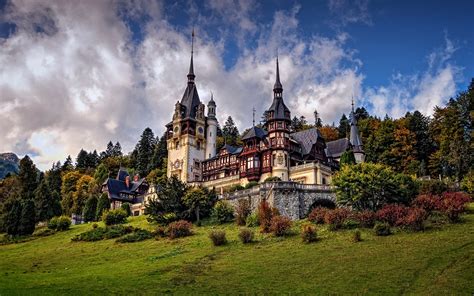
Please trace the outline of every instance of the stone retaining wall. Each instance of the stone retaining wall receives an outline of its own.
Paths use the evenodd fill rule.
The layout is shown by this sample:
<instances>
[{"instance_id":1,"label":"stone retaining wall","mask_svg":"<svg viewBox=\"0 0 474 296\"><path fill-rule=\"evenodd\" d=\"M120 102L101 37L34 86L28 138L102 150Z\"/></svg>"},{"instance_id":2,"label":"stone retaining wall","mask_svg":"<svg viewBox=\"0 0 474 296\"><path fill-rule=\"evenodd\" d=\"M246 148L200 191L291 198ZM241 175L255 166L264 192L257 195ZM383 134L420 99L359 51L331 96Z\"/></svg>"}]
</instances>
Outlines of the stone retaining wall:
<instances>
[{"instance_id":1,"label":"stone retaining wall","mask_svg":"<svg viewBox=\"0 0 474 296\"><path fill-rule=\"evenodd\" d=\"M281 214L289 217L293 220L300 219L306 217L309 209L313 203L319 200L325 200L336 201L334 187L326 185L301 184L293 182L266 182L251 188L221 195L220 198L227 200L236 207L238 200L245 198L249 200L253 212L257 209L258 205L262 199L266 199L270 205L278 209Z\"/></svg>"}]
</instances>

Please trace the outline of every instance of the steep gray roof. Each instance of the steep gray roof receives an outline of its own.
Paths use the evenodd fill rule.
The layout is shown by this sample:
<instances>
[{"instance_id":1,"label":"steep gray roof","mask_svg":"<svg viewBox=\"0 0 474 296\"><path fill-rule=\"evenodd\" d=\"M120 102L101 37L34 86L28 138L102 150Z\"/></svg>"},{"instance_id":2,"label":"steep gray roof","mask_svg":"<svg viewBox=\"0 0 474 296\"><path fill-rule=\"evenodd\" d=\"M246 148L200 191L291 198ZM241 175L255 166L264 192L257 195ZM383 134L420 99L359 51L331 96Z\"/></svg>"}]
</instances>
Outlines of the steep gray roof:
<instances>
[{"instance_id":1,"label":"steep gray roof","mask_svg":"<svg viewBox=\"0 0 474 296\"><path fill-rule=\"evenodd\" d=\"M314 144L316 144L319 138L323 139L322 138L321 134L317 128L312 128L310 129L290 134L290 137L297 141L301 146L303 155L309 154Z\"/></svg>"},{"instance_id":2,"label":"steep gray roof","mask_svg":"<svg viewBox=\"0 0 474 296\"><path fill-rule=\"evenodd\" d=\"M231 154L238 154L244 149L241 147L239 147L226 144L224 147L230 155Z\"/></svg>"},{"instance_id":3,"label":"steep gray roof","mask_svg":"<svg viewBox=\"0 0 474 296\"><path fill-rule=\"evenodd\" d=\"M244 136L243 135L242 140L245 140L253 138L257 138L262 139L266 137L267 133L264 129L253 126L252 128L248 130Z\"/></svg>"},{"instance_id":4,"label":"steep gray roof","mask_svg":"<svg viewBox=\"0 0 474 296\"><path fill-rule=\"evenodd\" d=\"M357 119L356 121L354 110L352 110L351 115L351 122L350 137L350 141L353 147L355 153L356 152L362 151L362 146L363 146L358 129L357 124Z\"/></svg>"},{"instance_id":5,"label":"steep gray roof","mask_svg":"<svg viewBox=\"0 0 474 296\"><path fill-rule=\"evenodd\" d=\"M273 111L274 113L274 115L272 119L290 119L290 116L285 116L286 113L287 115L290 111L285 104L282 97L275 97L273 100L272 104L268 110L269 111Z\"/></svg>"},{"instance_id":6,"label":"steep gray roof","mask_svg":"<svg viewBox=\"0 0 474 296\"><path fill-rule=\"evenodd\" d=\"M326 153L328 157L335 158L339 158L343 153L349 149L351 145L349 140L347 138L343 138L337 140L326 143L327 147L326 148Z\"/></svg>"},{"instance_id":7,"label":"steep gray roof","mask_svg":"<svg viewBox=\"0 0 474 296\"><path fill-rule=\"evenodd\" d=\"M188 82L188 84L182 98L181 103L185 108L185 111L183 117L186 118L195 118L197 109L201 102L200 101L198 93L196 86L194 82Z\"/></svg>"}]
</instances>

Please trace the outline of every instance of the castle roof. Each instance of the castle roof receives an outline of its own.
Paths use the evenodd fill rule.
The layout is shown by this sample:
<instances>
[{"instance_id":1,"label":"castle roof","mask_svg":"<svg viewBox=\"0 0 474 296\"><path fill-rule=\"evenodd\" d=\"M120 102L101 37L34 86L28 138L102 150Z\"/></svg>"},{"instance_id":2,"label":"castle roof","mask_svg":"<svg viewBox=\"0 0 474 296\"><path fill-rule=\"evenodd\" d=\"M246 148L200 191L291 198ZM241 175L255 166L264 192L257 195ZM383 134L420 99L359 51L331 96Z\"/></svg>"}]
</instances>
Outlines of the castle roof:
<instances>
[{"instance_id":1,"label":"castle roof","mask_svg":"<svg viewBox=\"0 0 474 296\"><path fill-rule=\"evenodd\" d=\"M258 127L253 126L252 128L248 130L242 138L242 140L245 140L253 138L257 138L262 139L266 137L267 136L267 132L263 129Z\"/></svg>"},{"instance_id":2,"label":"castle roof","mask_svg":"<svg viewBox=\"0 0 474 296\"><path fill-rule=\"evenodd\" d=\"M298 132L297 132L290 134L290 137L297 141L301 146L303 155L309 154L310 153L313 146L313 145L317 143L319 139L323 139L318 129L316 128L313 128L305 130Z\"/></svg>"},{"instance_id":3,"label":"castle roof","mask_svg":"<svg viewBox=\"0 0 474 296\"><path fill-rule=\"evenodd\" d=\"M350 149L351 145L350 141L346 138L342 138L342 139L335 140L327 143L326 152L327 156L333 158L338 158L346 151Z\"/></svg>"},{"instance_id":4,"label":"castle roof","mask_svg":"<svg viewBox=\"0 0 474 296\"><path fill-rule=\"evenodd\" d=\"M141 185L147 185L145 178L143 178L137 181L130 181L129 186L127 186L126 179L129 175L127 171L122 168L120 168L116 179L108 178L103 184L107 189L108 194L109 192L109 197L116 200L129 201L133 201L133 198L130 198L130 196L136 197L137 195L141 194L138 190Z\"/></svg>"}]
</instances>

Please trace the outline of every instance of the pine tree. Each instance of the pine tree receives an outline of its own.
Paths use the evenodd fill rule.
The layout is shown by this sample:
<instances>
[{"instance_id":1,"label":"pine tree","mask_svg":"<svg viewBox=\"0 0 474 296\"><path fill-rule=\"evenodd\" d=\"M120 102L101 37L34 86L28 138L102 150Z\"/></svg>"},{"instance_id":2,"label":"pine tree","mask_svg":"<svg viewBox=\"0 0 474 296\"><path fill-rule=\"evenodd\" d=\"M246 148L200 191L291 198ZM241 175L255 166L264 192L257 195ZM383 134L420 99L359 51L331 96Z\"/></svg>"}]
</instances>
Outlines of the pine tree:
<instances>
[{"instance_id":1,"label":"pine tree","mask_svg":"<svg viewBox=\"0 0 474 296\"><path fill-rule=\"evenodd\" d=\"M232 145L236 145L239 137L239 132L231 116L229 116L226 121L222 130L223 137L224 137L227 144Z\"/></svg>"},{"instance_id":2,"label":"pine tree","mask_svg":"<svg viewBox=\"0 0 474 296\"><path fill-rule=\"evenodd\" d=\"M35 205L33 200L31 199L25 199L21 200L21 212L18 229L18 234L21 235L30 235L34 232L35 228Z\"/></svg>"},{"instance_id":3,"label":"pine tree","mask_svg":"<svg viewBox=\"0 0 474 296\"><path fill-rule=\"evenodd\" d=\"M350 130L350 123L348 119L345 114L343 114L340 120L338 129L339 137L340 138L344 138L348 137L348 134Z\"/></svg>"},{"instance_id":4,"label":"pine tree","mask_svg":"<svg viewBox=\"0 0 474 296\"><path fill-rule=\"evenodd\" d=\"M117 141L113 148L113 156L122 156L122 149L120 143Z\"/></svg>"},{"instance_id":5,"label":"pine tree","mask_svg":"<svg viewBox=\"0 0 474 296\"><path fill-rule=\"evenodd\" d=\"M340 160L339 162L341 166L346 165L351 165L356 164L356 160L353 151L349 150L351 151L346 151L341 155Z\"/></svg>"},{"instance_id":6,"label":"pine tree","mask_svg":"<svg viewBox=\"0 0 474 296\"><path fill-rule=\"evenodd\" d=\"M85 204L83 214L84 220L85 222L96 221L97 210L97 206L98 200L96 196L95 195L91 195L87 200Z\"/></svg>"},{"instance_id":7,"label":"pine tree","mask_svg":"<svg viewBox=\"0 0 474 296\"><path fill-rule=\"evenodd\" d=\"M144 176L148 175L150 170L149 165L151 161L153 156L153 152L156 144L156 140L154 136L153 132L150 128L146 128L143 132L139 141L135 149L137 150L137 165L136 169L138 170L139 175Z\"/></svg>"},{"instance_id":8,"label":"pine tree","mask_svg":"<svg viewBox=\"0 0 474 296\"><path fill-rule=\"evenodd\" d=\"M70 171L74 169L73 162L72 164L72 159L70 155L68 155L66 159L61 168L61 171L64 172Z\"/></svg>"},{"instance_id":9,"label":"pine tree","mask_svg":"<svg viewBox=\"0 0 474 296\"><path fill-rule=\"evenodd\" d=\"M22 209L20 195L15 195L10 198L3 203L2 208L2 214L0 218L1 224L1 229L10 235L18 235L19 233L20 220Z\"/></svg>"},{"instance_id":10,"label":"pine tree","mask_svg":"<svg viewBox=\"0 0 474 296\"><path fill-rule=\"evenodd\" d=\"M57 163L53 164L52 168L48 171L46 175L47 183L49 184L49 188L51 192L55 191L60 192L61 188L62 181L61 178L61 165L59 161Z\"/></svg>"},{"instance_id":11,"label":"pine tree","mask_svg":"<svg viewBox=\"0 0 474 296\"><path fill-rule=\"evenodd\" d=\"M35 191L35 197L36 219L37 222L44 221L48 220L54 216L54 205L55 201L53 199L52 193L46 180L47 179L43 179L40 183L38 187Z\"/></svg>"},{"instance_id":12,"label":"pine tree","mask_svg":"<svg viewBox=\"0 0 474 296\"><path fill-rule=\"evenodd\" d=\"M101 163L96 169L94 173L94 178L97 182L99 184L103 184L105 181L109 176L109 172L105 164L103 163Z\"/></svg>"},{"instance_id":13,"label":"pine tree","mask_svg":"<svg viewBox=\"0 0 474 296\"><path fill-rule=\"evenodd\" d=\"M27 155L20 161L20 165L18 177L20 182L22 199L33 199L35 190L38 185L38 176L36 167L33 163L31 159Z\"/></svg>"},{"instance_id":14,"label":"pine tree","mask_svg":"<svg viewBox=\"0 0 474 296\"><path fill-rule=\"evenodd\" d=\"M101 218L103 212L110 209L110 202L107 193L102 193L97 203L97 209L96 216L98 220Z\"/></svg>"},{"instance_id":15,"label":"pine tree","mask_svg":"<svg viewBox=\"0 0 474 296\"><path fill-rule=\"evenodd\" d=\"M152 159L150 163L149 171L151 171L158 168L161 168L163 164L163 160L166 159L167 155L167 147L166 136L164 133L161 138L158 140L156 145L155 146Z\"/></svg>"},{"instance_id":16,"label":"pine tree","mask_svg":"<svg viewBox=\"0 0 474 296\"><path fill-rule=\"evenodd\" d=\"M80 170L84 170L87 169L88 165L88 154L85 150L81 149L77 156L76 161L76 169Z\"/></svg>"}]
</instances>

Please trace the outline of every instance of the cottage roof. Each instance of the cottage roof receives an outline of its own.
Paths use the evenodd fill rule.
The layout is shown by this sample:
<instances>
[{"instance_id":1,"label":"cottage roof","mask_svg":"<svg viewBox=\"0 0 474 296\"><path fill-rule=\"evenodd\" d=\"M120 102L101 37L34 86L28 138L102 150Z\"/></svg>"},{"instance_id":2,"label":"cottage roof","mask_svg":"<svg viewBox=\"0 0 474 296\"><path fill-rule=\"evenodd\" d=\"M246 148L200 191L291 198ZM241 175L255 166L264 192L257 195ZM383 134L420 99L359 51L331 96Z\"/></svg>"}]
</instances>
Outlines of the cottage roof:
<instances>
[{"instance_id":1,"label":"cottage roof","mask_svg":"<svg viewBox=\"0 0 474 296\"><path fill-rule=\"evenodd\" d=\"M266 137L267 136L267 132L264 129L254 126L252 128L248 130L242 138L242 140L245 140L253 138L257 138L262 139Z\"/></svg>"},{"instance_id":2,"label":"cottage roof","mask_svg":"<svg viewBox=\"0 0 474 296\"><path fill-rule=\"evenodd\" d=\"M297 141L301 146L303 155L309 154L314 144L316 144L319 138L323 139L322 138L321 134L317 128L313 128L305 130L298 132L293 133L289 136Z\"/></svg>"},{"instance_id":3,"label":"cottage roof","mask_svg":"<svg viewBox=\"0 0 474 296\"><path fill-rule=\"evenodd\" d=\"M350 141L346 138L342 138L334 141L329 142L325 145L327 145L326 152L327 156L333 158L337 158L341 156L344 152L350 149L351 145Z\"/></svg>"}]
</instances>

